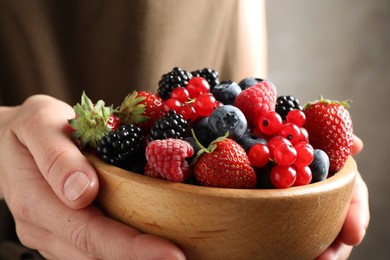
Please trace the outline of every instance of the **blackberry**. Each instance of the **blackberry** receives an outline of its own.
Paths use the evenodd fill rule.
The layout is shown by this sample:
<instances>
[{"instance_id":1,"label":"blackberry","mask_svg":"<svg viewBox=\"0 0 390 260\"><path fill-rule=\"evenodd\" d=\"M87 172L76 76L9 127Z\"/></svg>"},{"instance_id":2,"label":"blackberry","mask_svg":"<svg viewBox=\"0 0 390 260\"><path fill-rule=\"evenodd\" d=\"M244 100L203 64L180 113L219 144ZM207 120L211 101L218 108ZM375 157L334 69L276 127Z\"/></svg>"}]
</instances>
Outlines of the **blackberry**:
<instances>
[{"instance_id":1,"label":"blackberry","mask_svg":"<svg viewBox=\"0 0 390 260\"><path fill-rule=\"evenodd\" d=\"M284 95L277 97L277 99L275 109L276 112L281 116L283 120L286 120L286 117L289 111L296 109L302 110L302 107L301 107L298 99L290 95Z\"/></svg>"},{"instance_id":2,"label":"blackberry","mask_svg":"<svg viewBox=\"0 0 390 260\"><path fill-rule=\"evenodd\" d=\"M141 149L142 145L143 137L141 130L139 127L132 124L124 125L119 127L114 131L108 133L102 137L98 146L97 151L100 156L104 161L108 163L122 168L125 168L133 161L137 154Z\"/></svg>"},{"instance_id":3,"label":"blackberry","mask_svg":"<svg viewBox=\"0 0 390 260\"><path fill-rule=\"evenodd\" d=\"M150 140L162 139L173 138L182 139L186 131L187 125L187 121L183 117L183 116L177 113L173 110L171 110L163 117L158 119L155 123L151 129L150 134Z\"/></svg>"},{"instance_id":4,"label":"blackberry","mask_svg":"<svg viewBox=\"0 0 390 260\"><path fill-rule=\"evenodd\" d=\"M215 70L208 68L204 68L201 70L192 71L191 73L193 77L202 77L205 79L206 79L210 86L210 90L212 90L218 83L219 85L219 73Z\"/></svg>"},{"instance_id":5,"label":"blackberry","mask_svg":"<svg viewBox=\"0 0 390 260\"><path fill-rule=\"evenodd\" d=\"M164 99L169 99L171 93L173 89L180 86L185 87L188 83L188 81L192 78L192 74L189 72L180 68L176 67L174 67L171 71L163 75L158 83L158 89L157 91L161 98Z\"/></svg>"}]
</instances>

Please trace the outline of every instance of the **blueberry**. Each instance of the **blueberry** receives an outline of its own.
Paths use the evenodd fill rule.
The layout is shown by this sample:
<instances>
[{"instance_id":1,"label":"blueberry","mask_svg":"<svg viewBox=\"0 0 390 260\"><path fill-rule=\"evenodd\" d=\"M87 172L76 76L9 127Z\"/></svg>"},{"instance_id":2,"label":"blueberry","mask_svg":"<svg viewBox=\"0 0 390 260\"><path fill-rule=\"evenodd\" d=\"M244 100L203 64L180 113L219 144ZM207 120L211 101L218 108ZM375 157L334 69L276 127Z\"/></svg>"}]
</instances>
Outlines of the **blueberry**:
<instances>
[{"instance_id":1,"label":"blueberry","mask_svg":"<svg viewBox=\"0 0 390 260\"><path fill-rule=\"evenodd\" d=\"M241 88L242 90L246 90L245 89L250 87L253 86L253 85L258 83L264 81L264 79L251 77L249 77L242 79L238 84Z\"/></svg>"},{"instance_id":2,"label":"blueberry","mask_svg":"<svg viewBox=\"0 0 390 260\"><path fill-rule=\"evenodd\" d=\"M238 143L243 147L246 152L247 153L248 153L251 147L255 144L259 143L263 144L267 144L267 143L266 139L260 137L253 133L249 132L246 132L238 141Z\"/></svg>"},{"instance_id":3,"label":"blueberry","mask_svg":"<svg viewBox=\"0 0 390 260\"><path fill-rule=\"evenodd\" d=\"M246 133L247 129L247 121L244 115L240 109L231 105L224 105L212 111L214 112L209 116L209 123L211 131L214 135L218 136L224 136L228 130L230 138L234 140L239 140Z\"/></svg>"},{"instance_id":4,"label":"blueberry","mask_svg":"<svg viewBox=\"0 0 390 260\"><path fill-rule=\"evenodd\" d=\"M195 137L189 136L182 139L189 143L192 147L194 151L194 155L190 157L186 158L186 159L190 164L194 158L195 158L197 154L200 149L199 144L198 146L196 142L194 138Z\"/></svg>"},{"instance_id":5,"label":"blueberry","mask_svg":"<svg viewBox=\"0 0 390 260\"><path fill-rule=\"evenodd\" d=\"M218 137L212 133L210 128L209 125L209 117L201 117L194 121L192 127L196 137L198 140L203 146L207 148L210 143Z\"/></svg>"},{"instance_id":6,"label":"blueberry","mask_svg":"<svg viewBox=\"0 0 390 260\"><path fill-rule=\"evenodd\" d=\"M324 180L328 177L328 175L330 163L328 155L322 150L318 149L314 149L314 158L312 162L309 166L312 172L312 179L311 183L313 183Z\"/></svg>"},{"instance_id":7,"label":"blueberry","mask_svg":"<svg viewBox=\"0 0 390 260\"><path fill-rule=\"evenodd\" d=\"M224 81L215 86L212 91L213 96L219 101L226 105L232 105L234 102L236 97L242 90L240 86L235 82L234 82L230 80L228 81Z\"/></svg>"}]
</instances>

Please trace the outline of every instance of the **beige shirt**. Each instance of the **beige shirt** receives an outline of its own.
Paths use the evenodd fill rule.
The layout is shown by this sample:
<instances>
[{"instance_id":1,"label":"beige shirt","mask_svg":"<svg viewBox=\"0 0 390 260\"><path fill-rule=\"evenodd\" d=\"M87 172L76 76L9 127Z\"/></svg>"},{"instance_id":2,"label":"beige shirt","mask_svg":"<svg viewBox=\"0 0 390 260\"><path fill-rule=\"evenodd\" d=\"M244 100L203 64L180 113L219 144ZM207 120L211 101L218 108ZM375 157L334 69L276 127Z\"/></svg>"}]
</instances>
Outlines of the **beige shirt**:
<instances>
[{"instance_id":1,"label":"beige shirt","mask_svg":"<svg viewBox=\"0 0 390 260\"><path fill-rule=\"evenodd\" d=\"M43 0L27 1L0 0L0 105L17 105L32 94L45 93L61 99L73 104L79 101L83 89L94 100L103 99L109 104L117 105L132 89L141 89L155 91L161 76L176 66L190 71L207 67L217 70L220 74L221 79L240 80L243 74L239 75L237 67L244 65L242 52L246 49L239 46L246 43L250 45L253 41L242 36L238 30L243 27L239 22L243 2L253 2L256 7L258 0L144 0L135 0L55 1ZM261 61L264 52L256 50L253 58ZM263 10L255 10L247 6L261 19ZM251 27L257 27L261 36L263 24L257 23ZM246 75L262 77L265 75ZM263 46L257 46L262 50Z\"/></svg>"}]
</instances>

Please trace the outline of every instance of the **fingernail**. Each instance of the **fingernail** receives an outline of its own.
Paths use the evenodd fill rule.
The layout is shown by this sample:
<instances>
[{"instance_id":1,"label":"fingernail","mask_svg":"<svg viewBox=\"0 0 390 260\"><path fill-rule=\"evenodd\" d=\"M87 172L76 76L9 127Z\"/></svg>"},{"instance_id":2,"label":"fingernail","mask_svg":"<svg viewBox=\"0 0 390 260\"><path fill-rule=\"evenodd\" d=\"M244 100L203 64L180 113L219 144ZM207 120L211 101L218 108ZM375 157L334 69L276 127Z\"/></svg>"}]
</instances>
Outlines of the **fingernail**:
<instances>
[{"instance_id":1,"label":"fingernail","mask_svg":"<svg viewBox=\"0 0 390 260\"><path fill-rule=\"evenodd\" d=\"M66 180L64 184L64 194L66 198L70 201L74 201L80 197L88 187L89 186L91 181L85 173L80 171L79 171L72 173Z\"/></svg>"}]
</instances>

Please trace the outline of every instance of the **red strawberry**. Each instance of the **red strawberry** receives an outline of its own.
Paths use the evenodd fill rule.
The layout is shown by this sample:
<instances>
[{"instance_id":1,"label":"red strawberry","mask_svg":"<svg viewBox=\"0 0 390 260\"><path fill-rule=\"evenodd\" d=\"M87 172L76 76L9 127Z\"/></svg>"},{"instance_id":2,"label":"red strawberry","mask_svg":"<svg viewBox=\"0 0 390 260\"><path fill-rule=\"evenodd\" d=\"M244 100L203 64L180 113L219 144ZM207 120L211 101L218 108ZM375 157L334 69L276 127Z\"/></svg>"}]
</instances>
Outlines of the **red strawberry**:
<instances>
[{"instance_id":1,"label":"red strawberry","mask_svg":"<svg viewBox=\"0 0 390 260\"><path fill-rule=\"evenodd\" d=\"M75 114L76 114L75 118L67 120L69 124L73 129L72 138L79 141L82 148L89 147L95 149L103 136L112 130L114 130L118 127L120 123L120 119L113 114L114 111L111 105L110 107L105 106L105 102L103 100L99 100L95 105L83 91L81 98L81 102L76 104L74 107Z\"/></svg>"},{"instance_id":2,"label":"red strawberry","mask_svg":"<svg viewBox=\"0 0 390 260\"><path fill-rule=\"evenodd\" d=\"M234 104L237 107L243 112L247 119L249 126L253 128L257 125L259 118L263 112L275 110L277 95L275 86L270 82L266 81L262 81L242 91L236 98Z\"/></svg>"},{"instance_id":3,"label":"red strawberry","mask_svg":"<svg viewBox=\"0 0 390 260\"><path fill-rule=\"evenodd\" d=\"M191 170L186 160L185 159L192 156L194 153L192 146L187 142L180 139L175 139L170 138L162 140L156 140L152 141L147 145L145 153L148 164L156 170L161 176L164 179L175 182L182 182L188 178L191 174ZM154 175L156 173L149 173Z\"/></svg>"},{"instance_id":4,"label":"red strawberry","mask_svg":"<svg viewBox=\"0 0 390 260\"><path fill-rule=\"evenodd\" d=\"M338 171L343 167L346 160L351 154L351 149L353 142L353 129L351 117L347 109L349 105L347 101L341 102L322 99L308 104L304 107L304 112L306 116L306 120L303 127L308 131L310 144L316 149L321 149L329 156L330 162L330 167L329 172L334 173Z\"/></svg>"},{"instance_id":5,"label":"red strawberry","mask_svg":"<svg viewBox=\"0 0 390 260\"><path fill-rule=\"evenodd\" d=\"M194 166L193 171L196 178L201 185L208 186L230 188L255 188L257 181L256 174L250 163L247 155L244 149L237 143L231 139L225 137L221 137L212 142L208 148L201 147L200 153L198 152L199 157L194 159Z\"/></svg>"},{"instance_id":6,"label":"red strawberry","mask_svg":"<svg viewBox=\"0 0 390 260\"><path fill-rule=\"evenodd\" d=\"M134 124L138 125L142 129L144 133L148 133L156 120L161 117L165 113L162 99L156 94L150 92L142 91L134 91L126 97L122 103L119 109L118 113L121 120L124 124Z\"/></svg>"}]
</instances>

